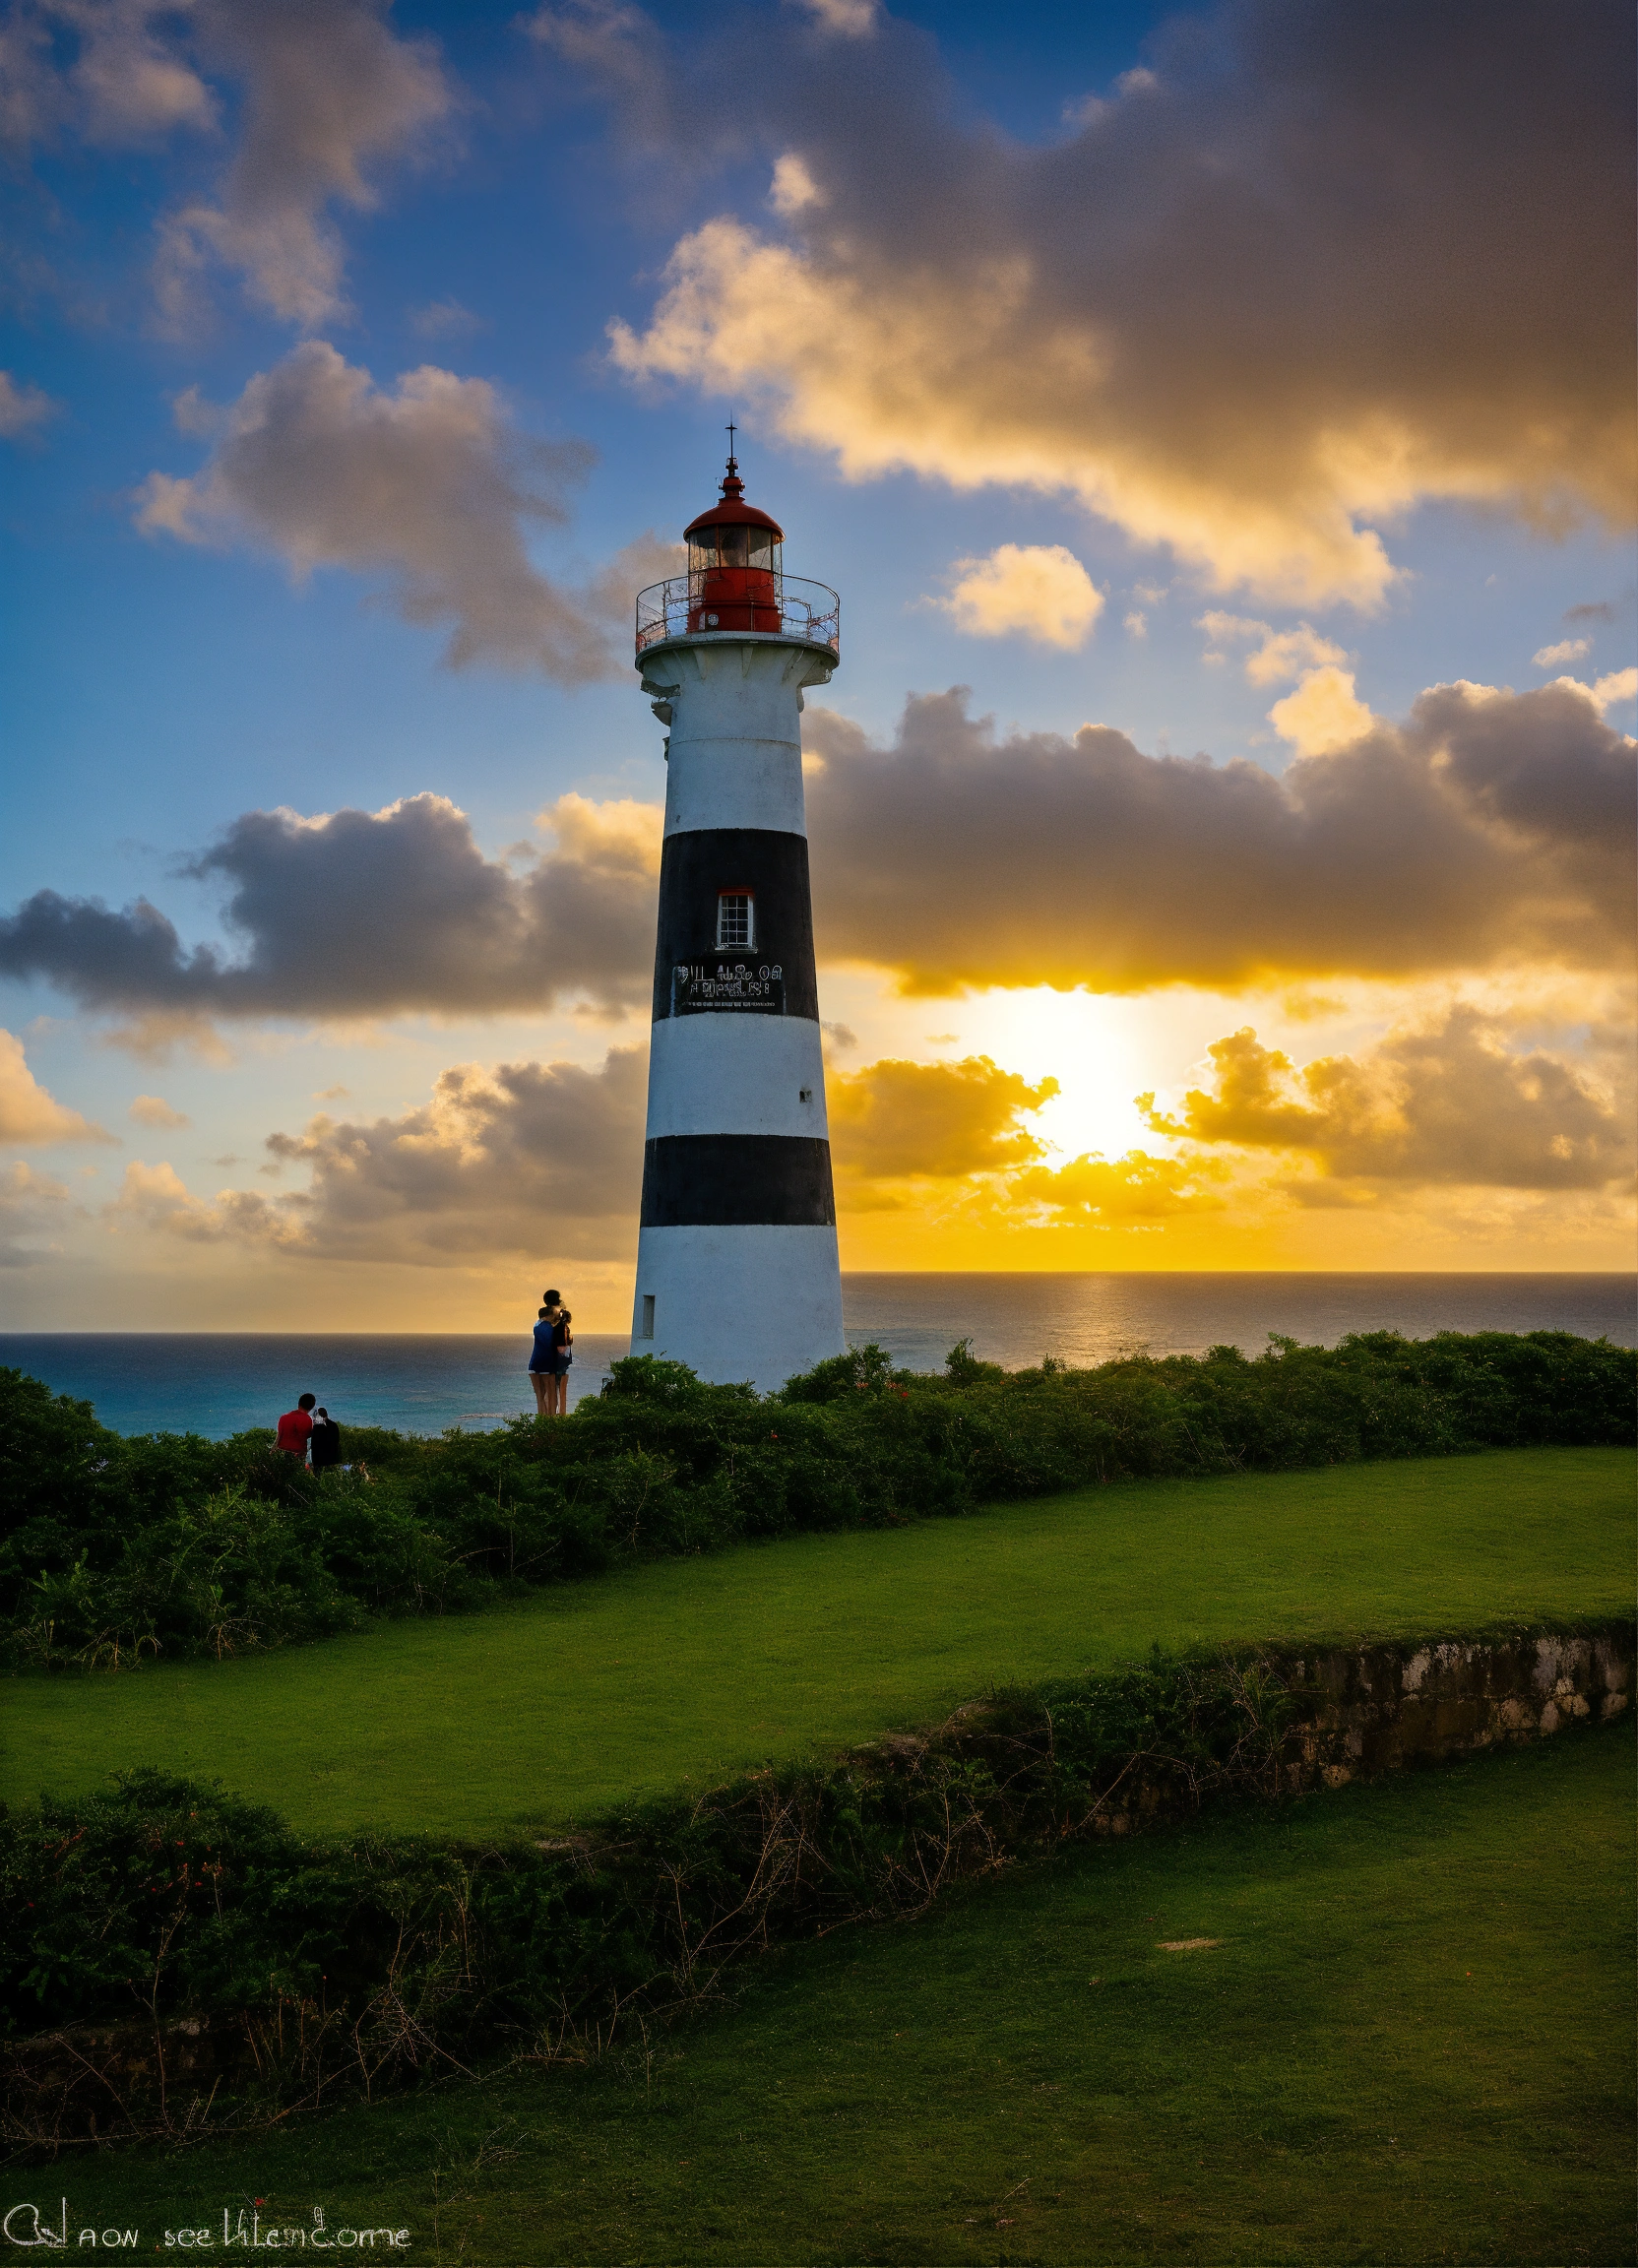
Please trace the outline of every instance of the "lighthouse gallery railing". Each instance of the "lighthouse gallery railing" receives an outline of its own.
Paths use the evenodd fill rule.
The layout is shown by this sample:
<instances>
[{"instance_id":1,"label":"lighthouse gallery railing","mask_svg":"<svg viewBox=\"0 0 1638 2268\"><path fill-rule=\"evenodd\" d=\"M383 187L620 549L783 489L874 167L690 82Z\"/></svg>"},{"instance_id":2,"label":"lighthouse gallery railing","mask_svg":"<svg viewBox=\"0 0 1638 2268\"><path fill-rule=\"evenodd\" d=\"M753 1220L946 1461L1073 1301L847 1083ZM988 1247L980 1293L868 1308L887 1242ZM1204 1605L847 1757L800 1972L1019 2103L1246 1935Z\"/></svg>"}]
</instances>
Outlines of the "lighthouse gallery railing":
<instances>
[{"instance_id":1,"label":"lighthouse gallery railing","mask_svg":"<svg viewBox=\"0 0 1638 2268\"><path fill-rule=\"evenodd\" d=\"M769 577L774 589L771 602L759 594L756 600L758 612L778 606L781 628L778 633L839 653L840 598L836 592L821 584L775 572ZM636 601L636 649L638 654L667 639L689 635L691 616L697 617L704 601L705 572L694 572L643 590Z\"/></svg>"}]
</instances>

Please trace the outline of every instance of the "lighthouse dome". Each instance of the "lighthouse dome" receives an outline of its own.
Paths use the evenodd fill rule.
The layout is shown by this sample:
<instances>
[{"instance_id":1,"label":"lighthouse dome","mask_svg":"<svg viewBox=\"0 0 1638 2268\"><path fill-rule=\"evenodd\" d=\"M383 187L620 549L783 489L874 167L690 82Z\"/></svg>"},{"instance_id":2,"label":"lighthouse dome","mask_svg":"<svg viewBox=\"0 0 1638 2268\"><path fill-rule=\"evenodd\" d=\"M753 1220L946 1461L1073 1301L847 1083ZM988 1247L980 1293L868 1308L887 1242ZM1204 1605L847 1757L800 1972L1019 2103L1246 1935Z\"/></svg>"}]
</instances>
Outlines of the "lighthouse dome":
<instances>
[{"instance_id":1,"label":"lighthouse dome","mask_svg":"<svg viewBox=\"0 0 1638 2268\"><path fill-rule=\"evenodd\" d=\"M735 459L730 455L721 488L721 499L716 505L693 520L684 532L685 539L692 543L696 536L710 530L740 527L765 531L775 543L783 540L784 531L770 516L745 502Z\"/></svg>"},{"instance_id":2,"label":"lighthouse dome","mask_svg":"<svg viewBox=\"0 0 1638 2268\"><path fill-rule=\"evenodd\" d=\"M724 495L718 504L692 521L684 532L686 540L692 541L696 536L706 531L725 527L745 527L767 532L774 541L783 541L784 529L770 516L745 502L741 495L728 496L724 482Z\"/></svg>"}]
</instances>

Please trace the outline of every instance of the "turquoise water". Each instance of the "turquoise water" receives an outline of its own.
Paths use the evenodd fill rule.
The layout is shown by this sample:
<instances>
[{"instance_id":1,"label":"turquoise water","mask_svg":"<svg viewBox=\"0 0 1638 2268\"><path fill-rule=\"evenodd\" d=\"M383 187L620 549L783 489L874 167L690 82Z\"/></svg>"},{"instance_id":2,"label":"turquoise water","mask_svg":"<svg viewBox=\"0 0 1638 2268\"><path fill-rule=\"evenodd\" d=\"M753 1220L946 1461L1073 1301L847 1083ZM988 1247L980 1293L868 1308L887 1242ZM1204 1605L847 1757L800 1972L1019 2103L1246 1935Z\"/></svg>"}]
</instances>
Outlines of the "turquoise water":
<instances>
[{"instance_id":1,"label":"turquoise water","mask_svg":"<svg viewBox=\"0 0 1638 2268\"><path fill-rule=\"evenodd\" d=\"M1635 1345L1635 1278L1622 1274L865 1274L844 1277L845 1317L850 1342L879 1341L905 1366L935 1370L956 1339L971 1337L976 1354L1017 1368L1047 1354L1087 1365L1141 1344L1156 1354L1196 1353L1221 1342L1258 1353L1271 1331L1329 1346L1348 1332L1391 1328L1420 1338L1439 1330L1561 1330ZM310 1389L339 1420L434 1433L453 1423L487 1426L534 1406L526 1376L528 1327L508 1335L268 1334L0 1334L0 1364L20 1367L61 1391L92 1401L103 1421L120 1431L192 1430L216 1437L266 1424ZM578 1339L570 1400L597 1390L611 1360L629 1351L625 1336L584 1334Z\"/></svg>"}]
</instances>

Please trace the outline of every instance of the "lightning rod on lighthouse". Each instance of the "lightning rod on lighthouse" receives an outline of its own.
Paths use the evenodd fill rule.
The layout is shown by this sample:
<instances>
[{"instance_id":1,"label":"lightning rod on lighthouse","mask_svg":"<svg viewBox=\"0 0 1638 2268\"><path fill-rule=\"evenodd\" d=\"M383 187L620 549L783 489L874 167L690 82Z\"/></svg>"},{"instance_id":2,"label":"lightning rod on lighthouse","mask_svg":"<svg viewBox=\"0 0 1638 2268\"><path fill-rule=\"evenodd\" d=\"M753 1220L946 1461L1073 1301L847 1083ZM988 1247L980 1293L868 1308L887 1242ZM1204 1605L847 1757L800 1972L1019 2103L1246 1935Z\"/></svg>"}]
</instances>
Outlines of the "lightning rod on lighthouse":
<instances>
[{"instance_id":1,"label":"lightning rod on lighthouse","mask_svg":"<svg viewBox=\"0 0 1638 2268\"><path fill-rule=\"evenodd\" d=\"M686 528L687 573L639 595L636 666L668 738L647 1127L632 1352L671 1356L713 1382L752 1381L764 1392L845 1349L816 979L799 728L804 687L826 683L839 662L839 598L829 588L784 575L781 526L747 502L731 452L718 502Z\"/></svg>"}]
</instances>

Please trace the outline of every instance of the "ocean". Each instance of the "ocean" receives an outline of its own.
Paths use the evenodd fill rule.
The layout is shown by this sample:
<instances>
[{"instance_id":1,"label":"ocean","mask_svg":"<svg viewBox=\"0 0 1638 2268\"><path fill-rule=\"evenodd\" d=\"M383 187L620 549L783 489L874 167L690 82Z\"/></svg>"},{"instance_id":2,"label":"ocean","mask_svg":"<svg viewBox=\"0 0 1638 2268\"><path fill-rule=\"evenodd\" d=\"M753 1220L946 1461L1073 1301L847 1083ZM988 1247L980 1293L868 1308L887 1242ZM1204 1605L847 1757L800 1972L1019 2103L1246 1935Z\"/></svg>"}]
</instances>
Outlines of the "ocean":
<instances>
[{"instance_id":1,"label":"ocean","mask_svg":"<svg viewBox=\"0 0 1638 2268\"><path fill-rule=\"evenodd\" d=\"M1271 1332L1329 1346L1351 1331L1393 1329L1420 1338L1441 1330L1558 1330L1638 1345L1638 1279L1626 1274L1239 1273L855 1274L842 1280L849 1343L879 1342L901 1366L938 1370L956 1340L971 1338L976 1354L1014 1368L1038 1362L1046 1354L1083 1366L1140 1346L1155 1354L1195 1353L1225 1342L1257 1354ZM505 1335L120 1333L0 1333L0 1359L95 1406L100 1420L119 1431L190 1430L216 1438L271 1423L303 1391L313 1391L339 1420L434 1434L449 1425L491 1426L534 1407L525 1373L530 1327ZM630 1351L626 1335L585 1334L578 1338L570 1402L598 1389L611 1361Z\"/></svg>"}]
</instances>

